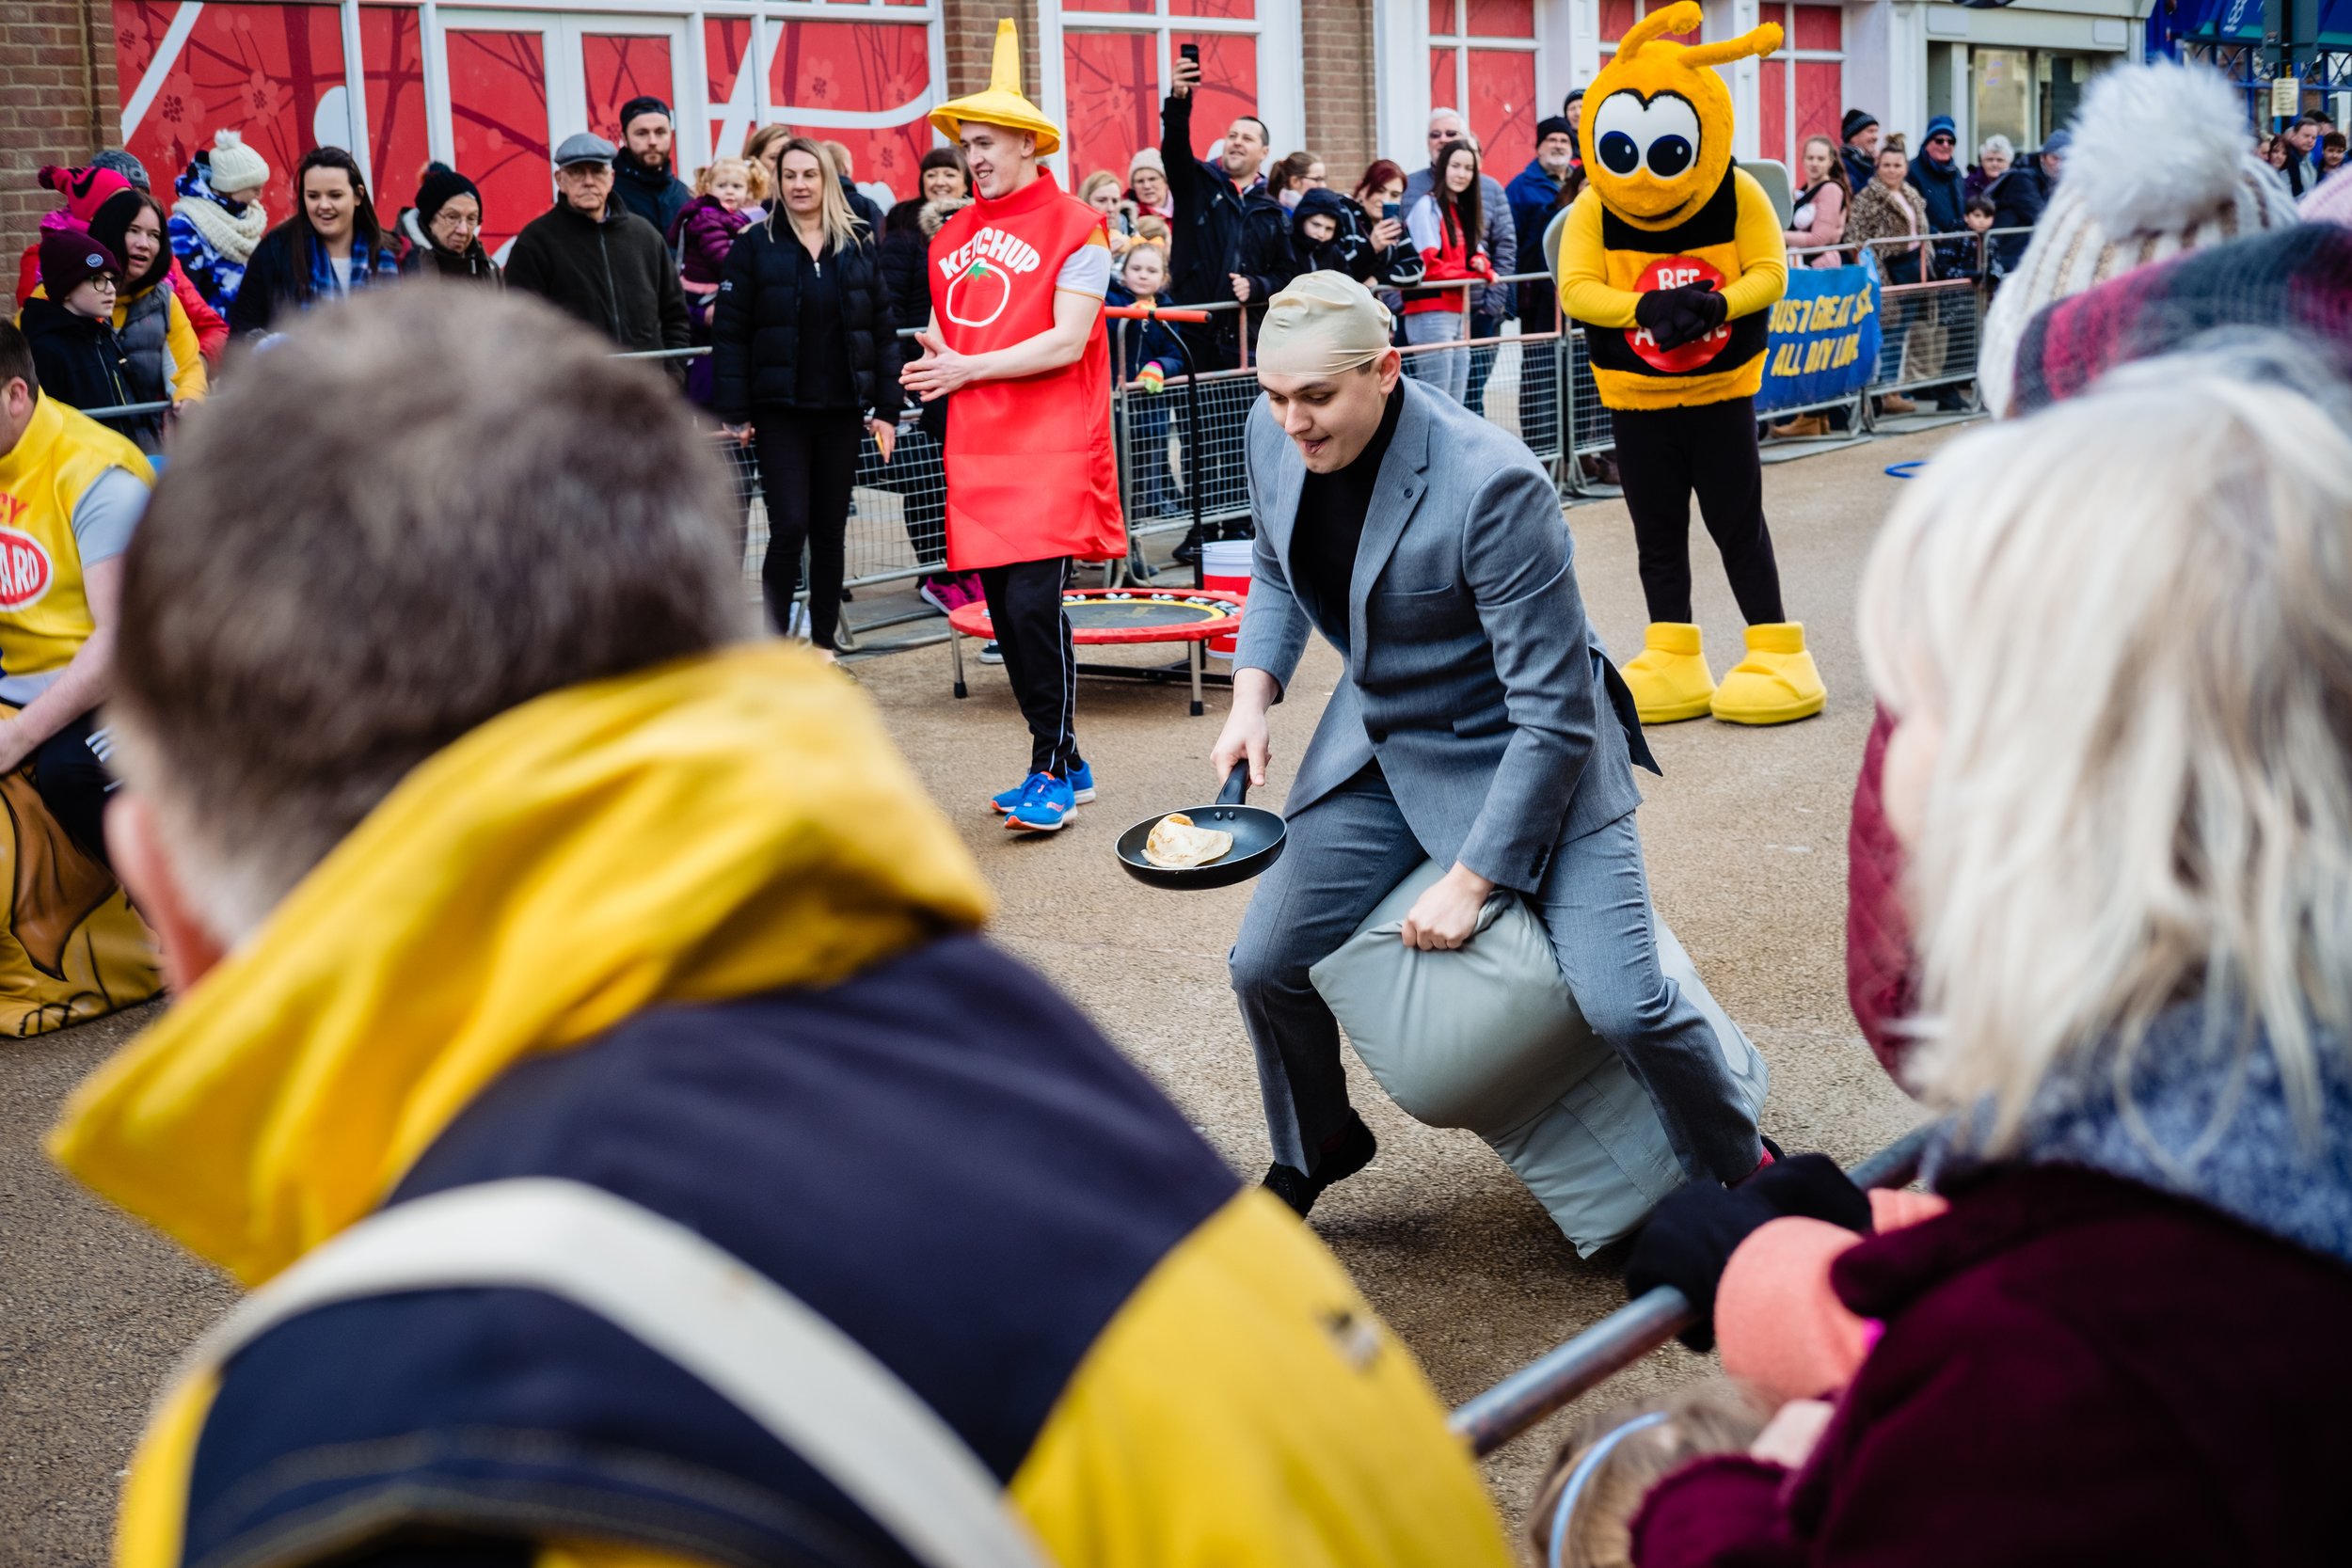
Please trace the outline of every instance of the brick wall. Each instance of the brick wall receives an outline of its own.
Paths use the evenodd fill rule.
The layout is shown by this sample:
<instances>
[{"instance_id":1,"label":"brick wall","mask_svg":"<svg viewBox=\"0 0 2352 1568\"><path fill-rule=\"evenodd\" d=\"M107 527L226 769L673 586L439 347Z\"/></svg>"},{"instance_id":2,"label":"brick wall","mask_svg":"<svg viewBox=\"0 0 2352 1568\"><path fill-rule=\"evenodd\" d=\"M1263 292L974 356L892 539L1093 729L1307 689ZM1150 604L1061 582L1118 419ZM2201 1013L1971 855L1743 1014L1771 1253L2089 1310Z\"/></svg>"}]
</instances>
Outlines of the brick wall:
<instances>
[{"instance_id":1,"label":"brick wall","mask_svg":"<svg viewBox=\"0 0 2352 1568\"><path fill-rule=\"evenodd\" d=\"M1301 0L1302 66L1309 150L1325 161L1330 185L1343 191L1352 188L1375 153L1374 18L1370 0Z\"/></svg>"},{"instance_id":2,"label":"brick wall","mask_svg":"<svg viewBox=\"0 0 2352 1568\"><path fill-rule=\"evenodd\" d=\"M78 165L113 138L117 97L110 5L102 0L0 0L0 256L12 281L16 256L35 236L40 216L56 207L56 197L34 183L37 169L46 164Z\"/></svg>"},{"instance_id":3,"label":"brick wall","mask_svg":"<svg viewBox=\"0 0 2352 1568\"><path fill-rule=\"evenodd\" d=\"M945 0L943 10L944 40L949 96L963 96L988 87L998 21L1010 17L1019 27L1024 54L1024 89L1032 102L1042 102L1036 0Z\"/></svg>"}]
</instances>

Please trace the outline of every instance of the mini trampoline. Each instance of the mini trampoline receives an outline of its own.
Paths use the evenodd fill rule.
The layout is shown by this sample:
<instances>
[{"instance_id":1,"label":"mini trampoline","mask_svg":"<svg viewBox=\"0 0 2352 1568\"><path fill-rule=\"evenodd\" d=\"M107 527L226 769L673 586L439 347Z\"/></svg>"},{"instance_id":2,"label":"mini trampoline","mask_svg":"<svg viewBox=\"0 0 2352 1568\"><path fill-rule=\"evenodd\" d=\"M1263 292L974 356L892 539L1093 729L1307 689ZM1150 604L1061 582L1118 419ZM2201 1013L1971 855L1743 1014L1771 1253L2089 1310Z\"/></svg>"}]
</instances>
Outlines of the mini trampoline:
<instances>
[{"instance_id":1,"label":"mini trampoline","mask_svg":"<svg viewBox=\"0 0 2352 1568\"><path fill-rule=\"evenodd\" d=\"M1063 609L1073 626L1073 641L1078 648L1168 643L1184 643L1187 657L1183 664L1163 667L1078 663L1077 672L1085 675L1160 683L1189 676L1192 716L1204 712L1205 645L1209 640L1234 633L1242 618L1245 599L1237 594L1204 589L1068 589L1062 594ZM995 634L985 604L977 600L949 614L950 644L955 697L968 696L961 647L963 638L993 640Z\"/></svg>"}]
</instances>

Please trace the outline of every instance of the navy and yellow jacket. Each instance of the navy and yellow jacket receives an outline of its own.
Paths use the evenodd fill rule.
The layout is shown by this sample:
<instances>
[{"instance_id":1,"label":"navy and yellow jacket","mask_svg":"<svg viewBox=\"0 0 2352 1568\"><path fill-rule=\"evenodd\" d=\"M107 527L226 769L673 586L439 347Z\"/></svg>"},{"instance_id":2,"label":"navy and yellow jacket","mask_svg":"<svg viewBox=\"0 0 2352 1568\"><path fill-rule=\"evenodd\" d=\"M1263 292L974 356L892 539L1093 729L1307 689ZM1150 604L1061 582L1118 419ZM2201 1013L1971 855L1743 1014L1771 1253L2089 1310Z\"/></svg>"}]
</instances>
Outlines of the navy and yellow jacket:
<instances>
[{"instance_id":1,"label":"navy and yellow jacket","mask_svg":"<svg viewBox=\"0 0 2352 1568\"><path fill-rule=\"evenodd\" d=\"M877 1357L963 1438L1059 1564L1502 1565L1508 1557L1476 1473L1410 1356L1387 1335L1334 1261L1276 1201L1240 1184L1160 1093L1049 987L971 931L987 910L977 872L848 684L772 644L547 697L493 721L416 771L237 951L79 1094L52 1147L89 1183L254 1283L377 1208L504 1177L554 1176L597 1186L687 1226L798 1296ZM803 1459L691 1375L599 1317L533 1290L437 1290L323 1306L281 1323L168 1395L134 1462L117 1554L122 1567L476 1560L551 1568L910 1561L899 1545Z\"/></svg>"}]
</instances>

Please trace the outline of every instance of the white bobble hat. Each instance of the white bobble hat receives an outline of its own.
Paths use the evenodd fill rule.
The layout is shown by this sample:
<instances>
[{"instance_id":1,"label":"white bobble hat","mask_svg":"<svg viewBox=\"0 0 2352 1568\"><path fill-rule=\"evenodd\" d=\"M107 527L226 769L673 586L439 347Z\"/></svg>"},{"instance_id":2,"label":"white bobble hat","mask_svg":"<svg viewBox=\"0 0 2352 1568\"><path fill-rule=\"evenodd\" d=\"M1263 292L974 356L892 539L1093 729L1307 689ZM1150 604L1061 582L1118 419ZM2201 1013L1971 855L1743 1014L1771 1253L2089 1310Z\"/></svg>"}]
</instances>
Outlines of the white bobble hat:
<instances>
[{"instance_id":1,"label":"white bobble hat","mask_svg":"<svg viewBox=\"0 0 2352 1568\"><path fill-rule=\"evenodd\" d=\"M224 128L217 132L209 156L210 184L215 192L229 192L257 188L266 183L270 176L269 165L264 156L244 143L240 132Z\"/></svg>"}]
</instances>

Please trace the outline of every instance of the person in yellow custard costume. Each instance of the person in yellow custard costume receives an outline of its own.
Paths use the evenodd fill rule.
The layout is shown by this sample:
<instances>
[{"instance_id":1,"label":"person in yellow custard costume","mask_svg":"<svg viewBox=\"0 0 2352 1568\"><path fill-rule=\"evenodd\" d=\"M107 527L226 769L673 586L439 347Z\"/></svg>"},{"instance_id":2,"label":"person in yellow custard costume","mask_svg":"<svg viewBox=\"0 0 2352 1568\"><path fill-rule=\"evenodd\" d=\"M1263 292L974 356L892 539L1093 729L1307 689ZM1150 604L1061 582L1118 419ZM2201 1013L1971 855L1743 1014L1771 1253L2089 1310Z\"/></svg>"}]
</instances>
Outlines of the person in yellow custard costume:
<instances>
[{"instance_id":1,"label":"person in yellow custard costume","mask_svg":"<svg viewBox=\"0 0 2352 1568\"><path fill-rule=\"evenodd\" d=\"M1610 411L1625 499L1631 515L1649 621L1644 650L1622 670L1645 724L1713 716L1752 725L1787 722L1820 712L1826 694L1799 623L1788 620L1762 499L1754 402L1762 381L1770 309L1786 293L1787 264L1780 222L1762 187L1733 166L1730 91L1712 67L1777 49L1783 32L1771 23L1728 41L1687 47L1663 38L1700 27L1701 7L1683 0L1639 20L1585 92L1581 135L1589 184L1571 208L1559 254L1563 310L1584 325L1598 395ZM1688 506L1694 491L1746 623L1746 657L1715 685L1692 611Z\"/></svg>"}]
</instances>

